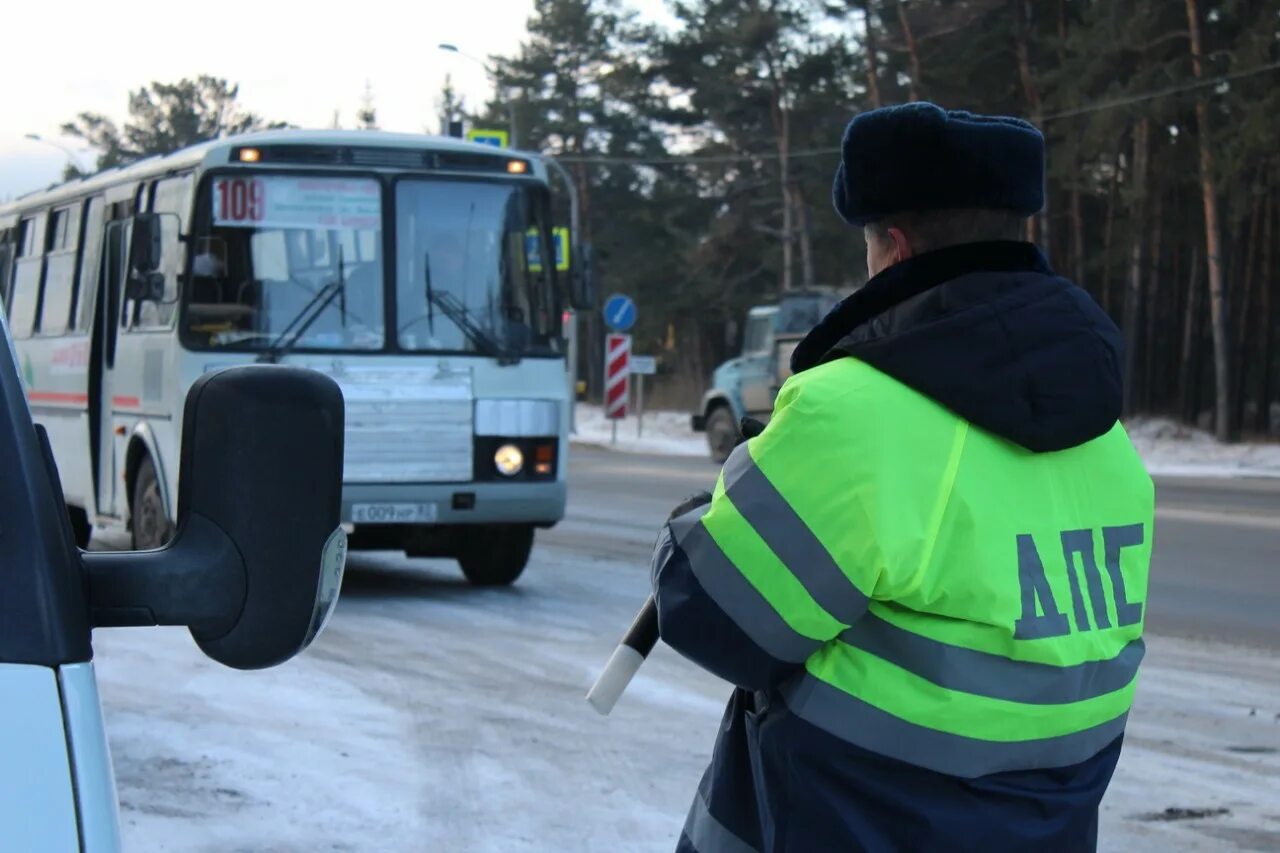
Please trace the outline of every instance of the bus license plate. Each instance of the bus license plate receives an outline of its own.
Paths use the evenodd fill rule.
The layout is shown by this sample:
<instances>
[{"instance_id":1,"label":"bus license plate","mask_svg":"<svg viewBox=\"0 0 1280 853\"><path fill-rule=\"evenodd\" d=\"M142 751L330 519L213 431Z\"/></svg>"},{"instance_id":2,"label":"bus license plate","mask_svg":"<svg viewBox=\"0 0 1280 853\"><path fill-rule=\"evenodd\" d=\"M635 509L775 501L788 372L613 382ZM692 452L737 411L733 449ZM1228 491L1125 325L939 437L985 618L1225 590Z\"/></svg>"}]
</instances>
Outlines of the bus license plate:
<instances>
[{"instance_id":1,"label":"bus license plate","mask_svg":"<svg viewBox=\"0 0 1280 853\"><path fill-rule=\"evenodd\" d=\"M433 522L437 520L437 506L433 503L357 503L352 506L352 522L357 523L375 523L396 524Z\"/></svg>"}]
</instances>

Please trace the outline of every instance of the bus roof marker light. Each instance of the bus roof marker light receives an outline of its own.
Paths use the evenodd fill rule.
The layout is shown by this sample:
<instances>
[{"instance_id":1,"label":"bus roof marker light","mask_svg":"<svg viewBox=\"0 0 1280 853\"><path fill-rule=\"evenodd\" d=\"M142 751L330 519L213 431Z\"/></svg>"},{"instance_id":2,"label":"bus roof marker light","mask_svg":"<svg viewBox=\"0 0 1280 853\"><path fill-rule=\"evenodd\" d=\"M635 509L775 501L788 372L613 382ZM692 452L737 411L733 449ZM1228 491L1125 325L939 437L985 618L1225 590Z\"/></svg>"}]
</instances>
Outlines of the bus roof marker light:
<instances>
[{"instance_id":1,"label":"bus roof marker light","mask_svg":"<svg viewBox=\"0 0 1280 853\"><path fill-rule=\"evenodd\" d=\"M261 161L261 151L256 148L244 148L239 150L239 161L246 163L257 163Z\"/></svg>"},{"instance_id":2,"label":"bus roof marker light","mask_svg":"<svg viewBox=\"0 0 1280 853\"><path fill-rule=\"evenodd\" d=\"M521 160L509 160L507 164L507 171L512 174L525 174L528 170L528 163Z\"/></svg>"}]
</instances>

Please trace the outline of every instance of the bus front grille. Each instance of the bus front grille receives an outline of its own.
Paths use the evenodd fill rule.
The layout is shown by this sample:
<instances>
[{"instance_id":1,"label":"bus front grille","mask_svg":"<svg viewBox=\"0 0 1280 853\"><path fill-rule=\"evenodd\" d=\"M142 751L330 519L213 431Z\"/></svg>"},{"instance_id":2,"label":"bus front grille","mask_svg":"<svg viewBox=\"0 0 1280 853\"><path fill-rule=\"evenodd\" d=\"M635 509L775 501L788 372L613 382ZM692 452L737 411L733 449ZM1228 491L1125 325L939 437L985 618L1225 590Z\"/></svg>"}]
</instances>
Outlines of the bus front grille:
<instances>
[{"instance_id":1,"label":"bus front grille","mask_svg":"<svg viewBox=\"0 0 1280 853\"><path fill-rule=\"evenodd\" d=\"M418 371L351 371L348 375L334 376L343 390L346 410L344 481L350 483L467 482L473 478L473 406L469 375L425 376Z\"/></svg>"}]
</instances>

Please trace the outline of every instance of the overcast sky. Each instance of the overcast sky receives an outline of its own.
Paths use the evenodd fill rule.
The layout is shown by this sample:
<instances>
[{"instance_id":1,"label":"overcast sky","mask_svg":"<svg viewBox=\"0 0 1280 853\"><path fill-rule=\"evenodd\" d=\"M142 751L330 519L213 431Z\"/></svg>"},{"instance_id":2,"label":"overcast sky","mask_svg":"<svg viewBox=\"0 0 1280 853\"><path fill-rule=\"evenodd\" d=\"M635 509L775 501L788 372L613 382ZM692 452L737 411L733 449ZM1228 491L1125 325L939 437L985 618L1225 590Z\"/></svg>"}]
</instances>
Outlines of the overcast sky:
<instances>
[{"instance_id":1,"label":"overcast sky","mask_svg":"<svg viewBox=\"0 0 1280 853\"><path fill-rule=\"evenodd\" d=\"M470 104L481 104L490 91L486 74L475 62L437 49L439 42L451 42L480 59L516 50L533 7L533 0L366 0L293 3L282 0L218 0L214 3L189 4L160 0L42 0L5 4L4 47L0 51L0 78L6 81L0 120L0 201L46 185L59 178L68 155L49 145L23 138L32 132L78 150L78 141L60 137L58 127L82 111L101 112L120 122L125 118L128 92L152 81L170 82L207 73L240 83L240 104L265 117L307 127L330 127L335 108L346 126L353 124L367 80L372 88L380 126L390 131L437 132L434 104L447 72ZM643 0L633 4L652 16L661 15L664 0ZM93 153L77 150L80 161L91 166Z\"/></svg>"}]
</instances>

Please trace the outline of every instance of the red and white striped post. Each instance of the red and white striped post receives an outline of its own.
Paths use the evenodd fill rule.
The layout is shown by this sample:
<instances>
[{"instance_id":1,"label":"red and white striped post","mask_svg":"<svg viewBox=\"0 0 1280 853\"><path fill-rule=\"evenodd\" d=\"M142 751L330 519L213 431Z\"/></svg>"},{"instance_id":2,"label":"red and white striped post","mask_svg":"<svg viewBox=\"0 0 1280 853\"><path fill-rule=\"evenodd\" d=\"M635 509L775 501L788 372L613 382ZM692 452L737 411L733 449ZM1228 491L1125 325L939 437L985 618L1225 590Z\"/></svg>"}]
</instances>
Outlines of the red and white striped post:
<instances>
[{"instance_id":1,"label":"red and white striped post","mask_svg":"<svg viewBox=\"0 0 1280 853\"><path fill-rule=\"evenodd\" d=\"M631 335L611 333L606 338L605 401L605 416L613 422L613 442L616 443L617 421L626 417L629 386L631 343Z\"/></svg>"}]
</instances>

